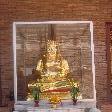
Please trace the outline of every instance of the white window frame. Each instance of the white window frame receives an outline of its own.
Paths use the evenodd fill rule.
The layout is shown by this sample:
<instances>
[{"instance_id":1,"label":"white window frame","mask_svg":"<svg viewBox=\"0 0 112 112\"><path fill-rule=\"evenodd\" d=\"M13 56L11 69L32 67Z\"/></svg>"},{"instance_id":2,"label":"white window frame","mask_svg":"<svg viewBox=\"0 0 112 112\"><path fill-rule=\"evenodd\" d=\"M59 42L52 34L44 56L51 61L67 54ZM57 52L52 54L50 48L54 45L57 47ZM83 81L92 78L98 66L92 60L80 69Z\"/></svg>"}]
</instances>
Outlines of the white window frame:
<instances>
[{"instance_id":1,"label":"white window frame","mask_svg":"<svg viewBox=\"0 0 112 112\"><path fill-rule=\"evenodd\" d=\"M39 24L72 24L85 23L83 24L87 23L90 24L90 28L91 38L91 44L92 58L92 66L93 80L93 88L94 94L93 99L83 99L83 101L95 101L96 103L96 96L95 81L95 71L94 56L94 50L93 35L93 22L91 21L44 21L40 22L13 22L13 48L14 62L14 93L15 103L19 102L17 100L17 73L16 66L17 68L16 57L16 27L17 25L32 24L36 24L34 25Z\"/></svg>"}]
</instances>

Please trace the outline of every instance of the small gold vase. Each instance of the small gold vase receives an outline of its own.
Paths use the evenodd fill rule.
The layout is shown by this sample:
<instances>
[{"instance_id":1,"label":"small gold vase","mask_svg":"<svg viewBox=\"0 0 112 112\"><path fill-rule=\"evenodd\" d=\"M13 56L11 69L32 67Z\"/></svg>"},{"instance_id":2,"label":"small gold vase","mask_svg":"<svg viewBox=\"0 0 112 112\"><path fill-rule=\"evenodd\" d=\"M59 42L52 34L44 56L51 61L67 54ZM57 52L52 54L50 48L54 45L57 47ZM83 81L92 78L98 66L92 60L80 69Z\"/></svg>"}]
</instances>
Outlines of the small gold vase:
<instances>
[{"instance_id":1,"label":"small gold vase","mask_svg":"<svg viewBox=\"0 0 112 112\"><path fill-rule=\"evenodd\" d=\"M58 96L54 95L56 96L52 96L49 100L52 105L51 108L57 108L57 104L62 102L61 101L61 100Z\"/></svg>"}]
</instances>

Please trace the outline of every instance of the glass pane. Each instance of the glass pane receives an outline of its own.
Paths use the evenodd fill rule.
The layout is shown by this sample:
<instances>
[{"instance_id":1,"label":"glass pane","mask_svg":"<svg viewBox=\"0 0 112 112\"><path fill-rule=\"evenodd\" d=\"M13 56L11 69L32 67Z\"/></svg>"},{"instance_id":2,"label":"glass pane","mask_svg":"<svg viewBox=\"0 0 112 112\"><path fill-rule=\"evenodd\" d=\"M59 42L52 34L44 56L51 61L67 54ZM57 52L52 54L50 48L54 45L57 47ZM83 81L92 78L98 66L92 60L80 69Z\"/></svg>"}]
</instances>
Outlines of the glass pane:
<instances>
[{"instance_id":1,"label":"glass pane","mask_svg":"<svg viewBox=\"0 0 112 112\"><path fill-rule=\"evenodd\" d=\"M67 78L68 77L72 79L73 79L79 83L80 95L79 95L81 99L93 99L93 84L92 63L91 42L90 30L90 26L89 23L79 23L75 24L55 24L53 28L55 28L53 30L49 29L51 24L18 24L16 30L16 47L17 77L17 100L19 100L23 101L28 99L29 94L31 99L31 90L33 86L31 85L37 84L38 81L41 81L43 85L41 85L41 99L46 99L46 97L51 97L52 93L57 92L57 95L61 97L61 99L71 99L70 88ZM55 56L55 61L53 60L53 56ZM53 33L51 32L54 31ZM53 36L55 37L50 37Z\"/></svg>"}]
</instances>

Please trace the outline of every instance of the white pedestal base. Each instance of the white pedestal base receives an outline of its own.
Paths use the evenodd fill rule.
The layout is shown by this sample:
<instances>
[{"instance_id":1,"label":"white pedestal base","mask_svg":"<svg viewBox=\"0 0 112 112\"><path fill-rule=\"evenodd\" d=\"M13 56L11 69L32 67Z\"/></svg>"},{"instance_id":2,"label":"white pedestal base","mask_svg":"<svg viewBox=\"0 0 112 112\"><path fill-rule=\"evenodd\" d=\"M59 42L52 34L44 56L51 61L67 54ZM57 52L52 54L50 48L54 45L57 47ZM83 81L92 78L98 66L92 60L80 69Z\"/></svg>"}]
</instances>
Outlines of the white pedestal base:
<instances>
[{"instance_id":1,"label":"white pedestal base","mask_svg":"<svg viewBox=\"0 0 112 112\"><path fill-rule=\"evenodd\" d=\"M52 108L51 109L51 104L48 103L50 102L45 101L47 102L43 101L40 101L39 106L40 107L34 107L34 102L25 102L21 104L22 103L19 103L15 104L15 111L13 112L84 112L85 108L95 108L96 106L96 102L92 101L78 101L76 105L73 105L72 101L69 101L65 100L67 101L62 101L62 104L58 104L56 109Z\"/></svg>"}]
</instances>

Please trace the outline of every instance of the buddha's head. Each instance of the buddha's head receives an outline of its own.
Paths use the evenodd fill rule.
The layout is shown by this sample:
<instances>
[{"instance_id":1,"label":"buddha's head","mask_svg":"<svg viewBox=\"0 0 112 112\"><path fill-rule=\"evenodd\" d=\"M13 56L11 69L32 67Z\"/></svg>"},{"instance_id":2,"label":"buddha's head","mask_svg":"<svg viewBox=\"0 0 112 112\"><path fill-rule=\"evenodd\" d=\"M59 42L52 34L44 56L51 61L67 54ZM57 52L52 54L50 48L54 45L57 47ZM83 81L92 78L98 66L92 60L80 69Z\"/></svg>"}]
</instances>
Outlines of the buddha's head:
<instances>
[{"instance_id":1,"label":"buddha's head","mask_svg":"<svg viewBox=\"0 0 112 112\"><path fill-rule=\"evenodd\" d=\"M57 49L57 45L56 41L48 40L47 45L47 53L50 58L55 58L56 57Z\"/></svg>"}]
</instances>

